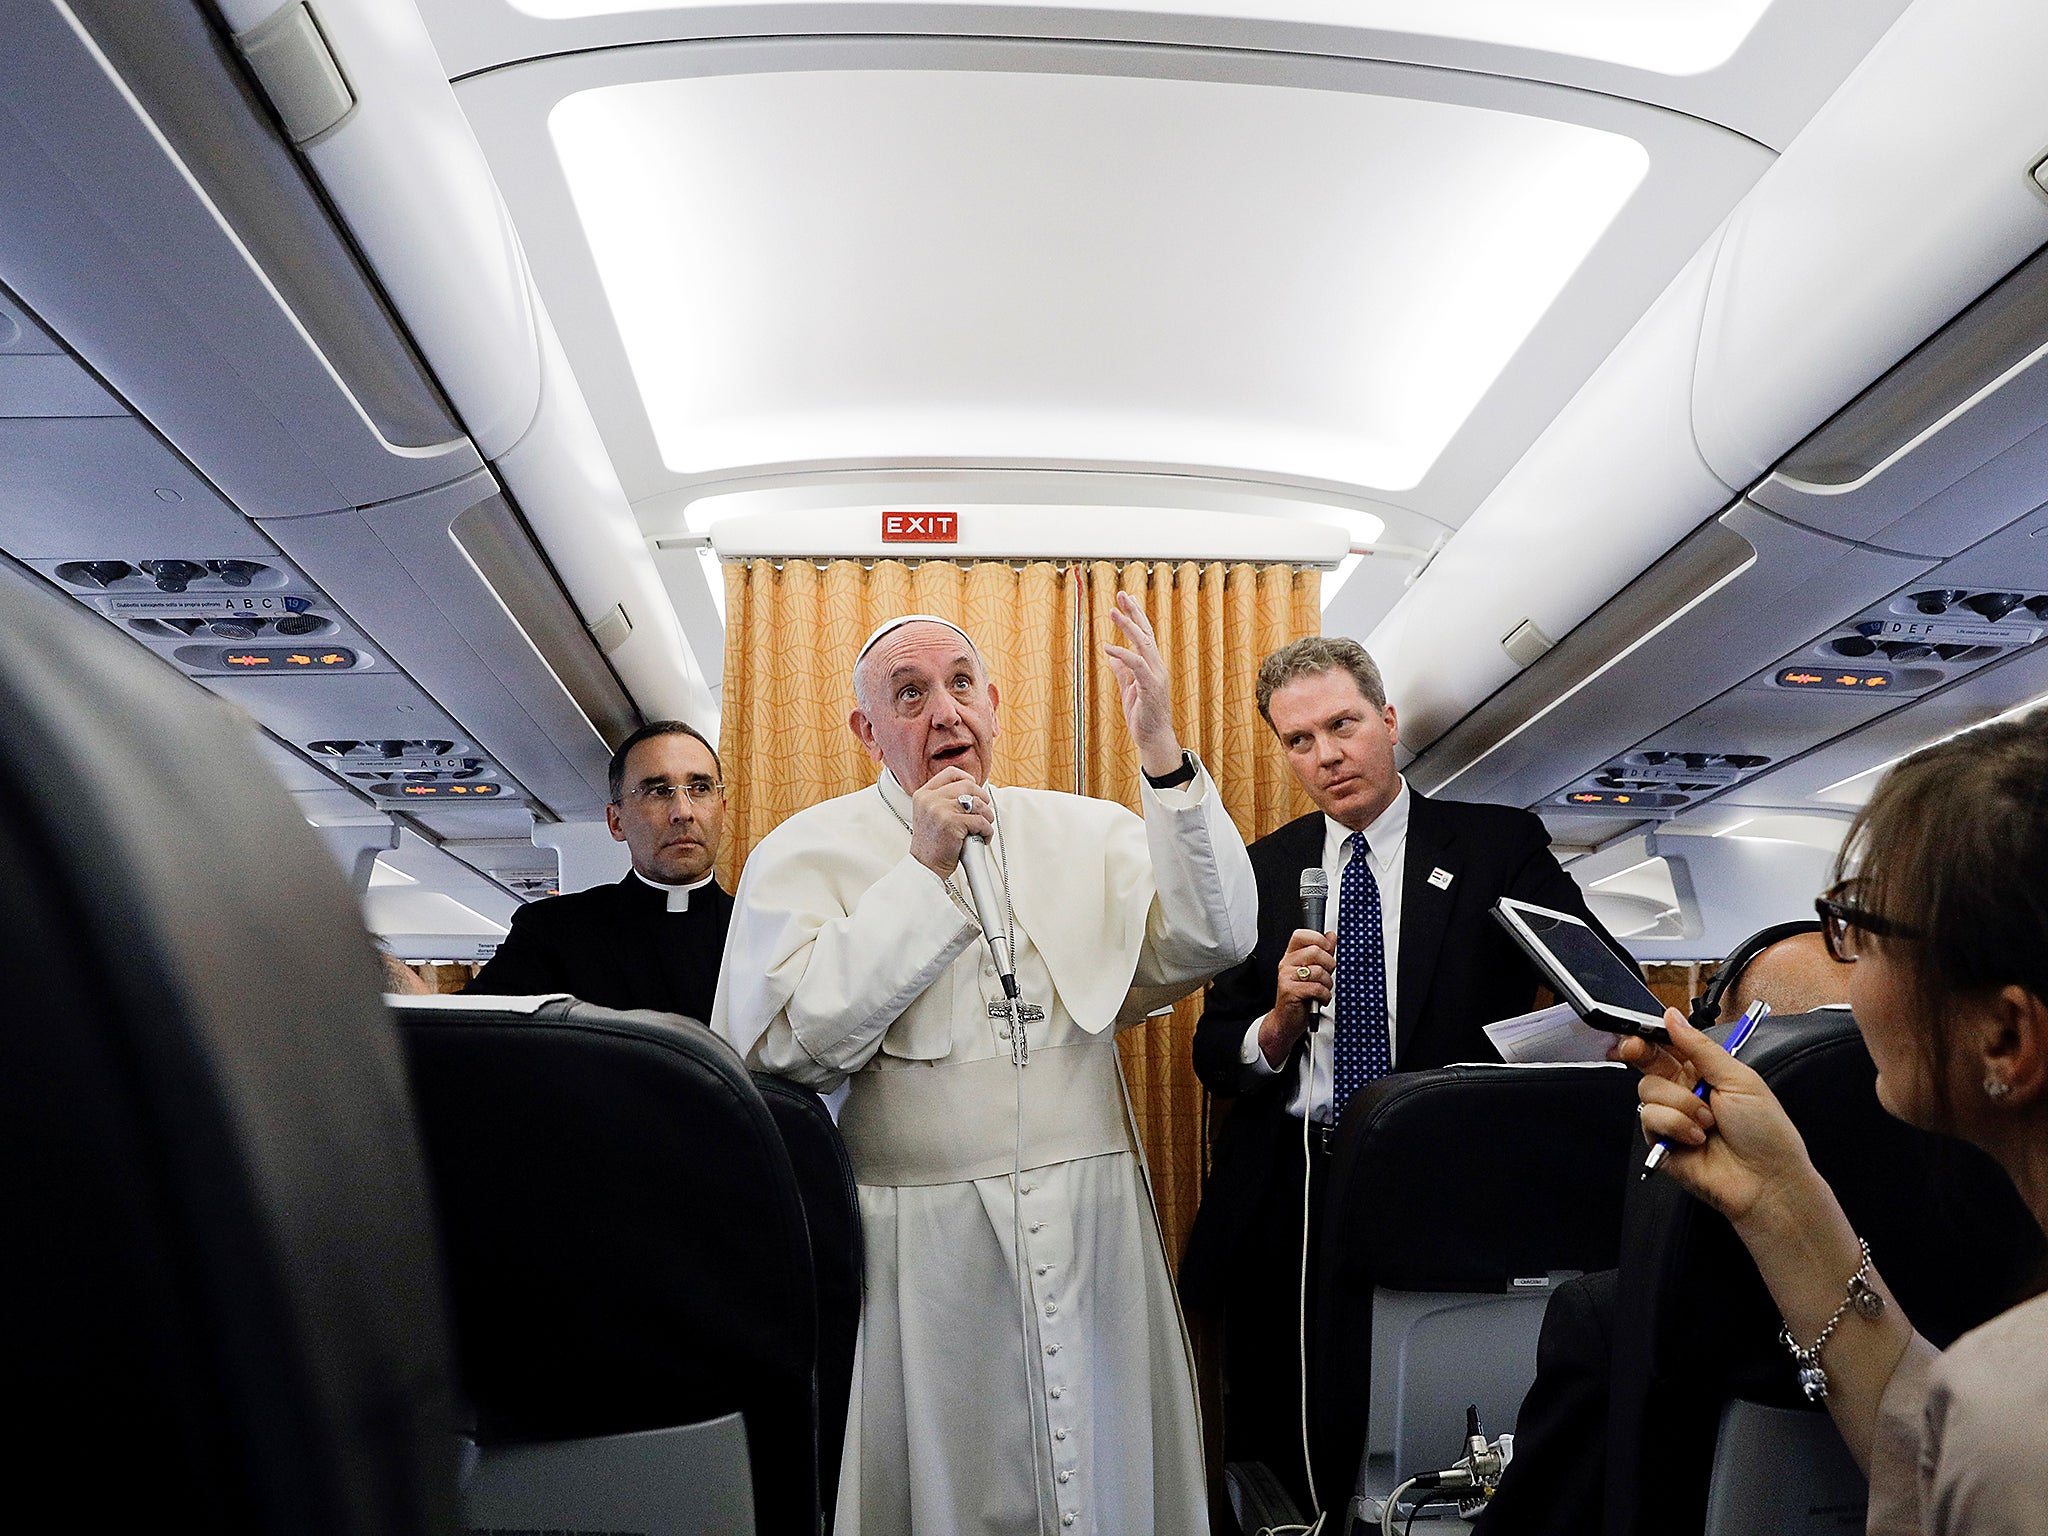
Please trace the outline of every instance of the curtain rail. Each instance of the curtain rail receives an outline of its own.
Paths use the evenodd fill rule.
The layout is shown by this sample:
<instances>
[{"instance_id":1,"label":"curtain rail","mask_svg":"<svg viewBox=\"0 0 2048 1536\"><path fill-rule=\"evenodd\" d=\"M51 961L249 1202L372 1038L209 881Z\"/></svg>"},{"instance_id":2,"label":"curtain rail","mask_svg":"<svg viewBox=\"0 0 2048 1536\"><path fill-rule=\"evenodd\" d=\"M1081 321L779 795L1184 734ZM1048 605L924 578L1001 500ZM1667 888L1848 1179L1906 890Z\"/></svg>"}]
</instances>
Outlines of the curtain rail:
<instances>
[{"instance_id":1,"label":"curtain rail","mask_svg":"<svg viewBox=\"0 0 2048 1536\"><path fill-rule=\"evenodd\" d=\"M1226 558L1167 557L1118 559L1090 557L960 557L938 556L911 557L897 556L761 556L721 557L721 563L745 567L764 562L779 570L791 562L807 563L821 568L847 562L869 570L882 563L897 563L913 569L927 563L944 563L966 567L978 564L996 564L1019 570L1038 565L1049 565L1060 571L1097 565L1212 565L1243 566L1255 569L1277 568L1324 571L1335 568L1318 563Z\"/></svg>"}]
</instances>

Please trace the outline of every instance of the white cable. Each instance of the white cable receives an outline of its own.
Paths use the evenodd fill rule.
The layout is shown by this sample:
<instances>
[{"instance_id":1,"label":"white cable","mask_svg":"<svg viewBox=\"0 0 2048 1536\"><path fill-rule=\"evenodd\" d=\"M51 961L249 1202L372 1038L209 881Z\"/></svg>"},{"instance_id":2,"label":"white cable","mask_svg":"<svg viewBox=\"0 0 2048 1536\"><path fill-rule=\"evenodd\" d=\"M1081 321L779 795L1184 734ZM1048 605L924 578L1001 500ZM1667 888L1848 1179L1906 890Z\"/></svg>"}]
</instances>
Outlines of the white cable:
<instances>
[{"instance_id":1,"label":"white cable","mask_svg":"<svg viewBox=\"0 0 2048 1536\"><path fill-rule=\"evenodd\" d=\"M1015 1118L1012 1177L1013 1251L1020 1301L1020 1334L1027 1404L1027 1418L1032 1438L1032 1463L1031 1474L1038 1528L1042 1536L1048 1536L1044 1500L1044 1479L1048 1457L1042 1451L1039 1417L1043 1400L1034 1381L1035 1310L1029 1285L1021 1209L1021 1165L1024 1110L1023 1065L1016 1065ZM1021 1009L1013 1005L1012 1029L1022 1029Z\"/></svg>"},{"instance_id":2,"label":"white cable","mask_svg":"<svg viewBox=\"0 0 2048 1536\"><path fill-rule=\"evenodd\" d=\"M1020 1339L1032 1451L1031 1477L1038 1530L1042 1536L1050 1536L1045 1505L1045 1480L1050 1472L1050 1454L1041 1435L1040 1416L1044 1400L1035 1378L1036 1311L1030 1287L1021 1208L1025 1054L1017 1048L1017 1034L1026 1029L1021 993L1009 1000L1008 1030L1016 1073L1011 1184L1013 1227L1013 1259L1020 1304ZM1004 891L1005 939L1011 967L1016 965L1017 943L1014 911L1010 903L1006 848L999 849ZM990 798L992 819L995 814L993 791Z\"/></svg>"},{"instance_id":3,"label":"white cable","mask_svg":"<svg viewBox=\"0 0 2048 1536\"><path fill-rule=\"evenodd\" d=\"M1310 1102L1304 1101L1302 1117L1303 1183L1302 1235L1298 1300L1298 1373L1301 1439L1305 1474L1315 1529L1321 1526L1324 1517L1314 1482L1310 1445L1306 1356L1306 1296L1311 1204ZM1314 1087L1312 1039L1310 1053L1310 1098Z\"/></svg>"},{"instance_id":4,"label":"white cable","mask_svg":"<svg viewBox=\"0 0 2048 1536\"><path fill-rule=\"evenodd\" d=\"M1382 1536L1394 1536L1393 1522L1401 1495L1413 1488L1420 1479L1416 1477L1412 1477L1399 1485L1387 1497L1382 1509L1380 1523Z\"/></svg>"}]
</instances>

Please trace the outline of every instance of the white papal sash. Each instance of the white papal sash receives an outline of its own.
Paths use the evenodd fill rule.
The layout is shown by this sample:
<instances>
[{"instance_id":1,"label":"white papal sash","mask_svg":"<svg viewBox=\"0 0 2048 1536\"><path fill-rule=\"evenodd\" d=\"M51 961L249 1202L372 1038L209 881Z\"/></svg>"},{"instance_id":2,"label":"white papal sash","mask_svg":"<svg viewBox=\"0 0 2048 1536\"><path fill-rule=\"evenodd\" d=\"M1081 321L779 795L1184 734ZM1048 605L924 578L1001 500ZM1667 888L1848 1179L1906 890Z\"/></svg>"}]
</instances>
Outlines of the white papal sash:
<instances>
[{"instance_id":1,"label":"white papal sash","mask_svg":"<svg viewBox=\"0 0 2048 1536\"><path fill-rule=\"evenodd\" d=\"M1018 1068L1005 1056L959 1063L918 1064L854 1074L838 1121L859 1185L918 1186L955 1183L1010 1173L1016 1154ZM1131 1150L1113 1038L1032 1051L1022 1074L1022 1169Z\"/></svg>"}]
</instances>

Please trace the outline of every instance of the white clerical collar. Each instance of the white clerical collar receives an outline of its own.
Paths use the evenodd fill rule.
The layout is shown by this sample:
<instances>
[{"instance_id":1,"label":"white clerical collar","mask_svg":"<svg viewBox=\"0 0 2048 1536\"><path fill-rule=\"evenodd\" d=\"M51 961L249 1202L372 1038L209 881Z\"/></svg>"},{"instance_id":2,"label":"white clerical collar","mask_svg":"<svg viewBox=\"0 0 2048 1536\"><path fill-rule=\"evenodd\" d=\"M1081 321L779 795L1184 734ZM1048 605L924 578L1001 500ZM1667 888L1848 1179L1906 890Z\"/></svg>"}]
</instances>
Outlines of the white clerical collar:
<instances>
[{"instance_id":1,"label":"white clerical collar","mask_svg":"<svg viewBox=\"0 0 2048 1536\"><path fill-rule=\"evenodd\" d=\"M1404 842L1413 798L1403 776L1396 796L1379 816L1363 830L1368 848L1385 863ZM1352 830L1326 815L1324 819L1326 827L1324 861L1327 868L1339 867L1343 847L1352 835Z\"/></svg>"},{"instance_id":2,"label":"white clerical collar","mask_svg":"<svg viewBox=\"0 0 2048 1536\"><path fill-rule=\"evenodd\" d=\"M666 910L670 913L683 913L689 910L691 893L713 882L716 873L708 873L703 877L686 885L674 885L655 881L641 874L636 867L631 873L646 886L665 895L666 899Z\"/></svg>"}]
</instances>

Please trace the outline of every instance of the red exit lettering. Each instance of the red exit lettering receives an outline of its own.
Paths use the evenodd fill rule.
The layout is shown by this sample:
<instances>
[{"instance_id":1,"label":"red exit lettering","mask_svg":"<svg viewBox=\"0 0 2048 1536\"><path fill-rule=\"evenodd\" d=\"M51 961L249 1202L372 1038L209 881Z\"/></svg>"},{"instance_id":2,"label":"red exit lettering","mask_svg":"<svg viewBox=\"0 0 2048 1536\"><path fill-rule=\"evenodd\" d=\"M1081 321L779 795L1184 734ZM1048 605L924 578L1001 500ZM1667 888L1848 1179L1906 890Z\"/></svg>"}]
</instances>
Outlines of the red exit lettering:
<instances>
[{"instance_id":1,"label":"red exit lettering","mask_svg":"<svg viewBox=\"0 0 2048 1536\"><path fill-rule=\"evenodd\" d=\"M887 542L958 543L957 512L921 512L885 511L882 515L882 541Z\"/></svg>"}]
</instances>

